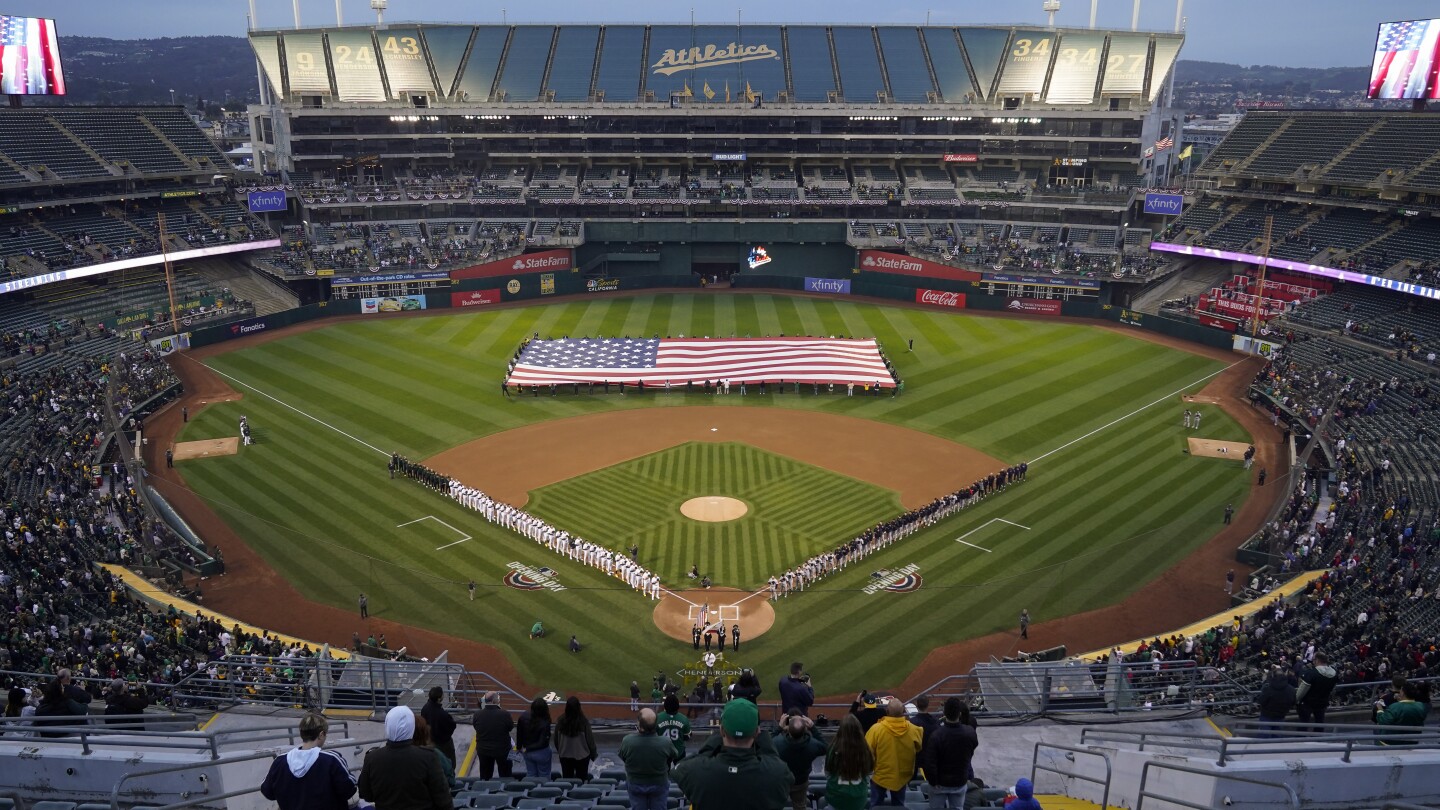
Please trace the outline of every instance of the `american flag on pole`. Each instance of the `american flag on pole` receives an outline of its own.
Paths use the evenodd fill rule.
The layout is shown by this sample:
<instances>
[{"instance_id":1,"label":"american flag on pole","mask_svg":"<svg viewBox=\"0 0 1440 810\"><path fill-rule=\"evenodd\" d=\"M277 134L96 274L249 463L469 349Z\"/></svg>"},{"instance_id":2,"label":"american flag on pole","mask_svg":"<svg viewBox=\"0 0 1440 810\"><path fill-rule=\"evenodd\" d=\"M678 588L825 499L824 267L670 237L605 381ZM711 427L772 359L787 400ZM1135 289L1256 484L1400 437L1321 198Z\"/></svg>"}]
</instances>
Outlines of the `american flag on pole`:
<instances>
[{"instance_id":1,"label":"american flag on pole","mask_svg":"<svg viewBox=\"0 0 1440 810\"><path fill-rule=\"evenodd\" d=\"M522 351L506 382L513 385L607 382L613 383L682 386L689 381L702 386L705 381L758 382L848 383L893 388L894 380L875 339L807 338L702 338L656 339L630 338L568 338L531 341Z\"/></svg>"},{"instance_id":2,"label":"american flag on pole","mask_svg":"<svg viewBox=\"0 0 1440 810\"><path fill-rule=\"evenodd\" d=\"M1369 87L1369 98L1402 99L1436 98L1440 96L1440 45L1440 20L1419 20L1384 23L1381 27L1372 68L1372 76Z\"/></svg>"},{"instance_id":3,"label":"american flag on pole","mask_svg":"<svg viewBox=\"0 0 1440 810\"><path fill-rule=\"evenodd\" d=\"M64 95L65 87L61 67L58 41L53 20L6 15L0 15L0 95Z\"/></svg>"},{"instance_id":4,"label":"american flag on pole","mask_svg":"<svg viewBox=\"0 0 1440 810\"><path fill-rule=\"evenodd\" d=\"M1155 149L1158 151L1163 151L1170 148L1175 144L1172 136L1166 136L1155 143Z\"/></svg>"}]
</instances>

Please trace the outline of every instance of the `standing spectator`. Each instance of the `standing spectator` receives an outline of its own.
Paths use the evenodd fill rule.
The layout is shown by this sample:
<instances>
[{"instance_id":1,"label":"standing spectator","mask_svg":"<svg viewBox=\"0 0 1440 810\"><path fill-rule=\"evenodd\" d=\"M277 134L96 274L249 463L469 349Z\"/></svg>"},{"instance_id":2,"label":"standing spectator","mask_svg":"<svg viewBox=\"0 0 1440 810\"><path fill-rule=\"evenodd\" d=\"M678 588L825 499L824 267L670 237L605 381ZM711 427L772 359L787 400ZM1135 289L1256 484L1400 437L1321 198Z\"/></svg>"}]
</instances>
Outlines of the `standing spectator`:
<instances>
[{"instance_id":1,"label":"standing spectator","mask_svg":"<svg viewBox=\"0 0 1440 810\"><path fill-rule=\"evenodd\" d=\"M1382 701L1376 701L1375 706L1376 712L1374 720L1380 726L1423 728L1428 712L1428 704L1422 683L1407 681L1402 688L1402 699L1385 707ZM1395 739L1386 739L1381 744L1394 745L1414 745L1414 740ZM1397 729L1383 732L1388 735L1406 735L1413 733Z\"/></svg>"},{"instance_id":2,"label":"standing spectator","mask_svg":"<svg viewBox=\"0 0 1440 810\"><path fill-rule=\"evenodd\" d=\"M882 806L888 793L889 805L904 806L904 789L914 774L917 757L922 747L923 733L920 728L909 723L904 716L904 706L898 699L891 697L884 704L885 715L866 734L866 741L874 757L875 769L871 779L871 806Z\"/></svg>"},{"instance_id":3,"label":"standing spectator","mask_svg":"<svg viewBox=\"0 0 1440 810\"><path fill-rule=\"evenodd\" d=\"M281 810L344 810L357 791L357 783L342 755L336 751L323 749L328 731L328 722L321 714L307 713L299 722L301 745L275 758L260 788L261 794L267 799L277 802Z\"/></svg>"},{"instance_id":4,"label":"standing spectator","mask_svg":"<svg viewBox=\"0 0 1440 810\"><path fill-rule=\"evenodd\" d=\"M809 777L814 761L826 753L827 747L823 738L809 718L799 714L790 714L780 724L781 733L773 742L778 757L790 768L794 781L790 789L791 810L806 810L809 806Z\"/></svg>"},{"instance_id":5,"label":"standing spectator","mask_svg":"<svg viewBox=\"0 0 1440 810\"><path fill-rule=\"evenodd\" d=\"M633 713L638 711L641 694L640 688L637 681L632 680L630 687L630 709Z\"/></svg>"},{"instance_id":6,"label":"standing spectator","mask_svg":"<svg viewBox=\"0 0 1440 810\"><path fill-rule=\"evenodd\" d=\"M556 723L553 736L554 746L560 760L563 778L577 778L588 782L590 763L597 759L598 753L592 728L578 698L571 696L567 700L563 714Z\"/></svg>"},{"instance_id":7,"label":"standing spectator","mask_svg":"<svg viewBox=\"0 0 1440 810\"><path fill-rule=\"evenodd\" d=\"M362 619L368 618L368 598L363 592L359 594L358 601L359 612Z\"/></svg>"},{"instance_id":8,"label":"standing spectator","mask_svg":"<svg viewBox=\"0 0 1440 810\"><path fill-rule=\"evenodd\" d=\"M859 718L850 713L841 719L834 741L826 754L825 771L827 776L826 797L827 806L839 810L863 810L868 806L869 796L868 784L874 769L874 757L866 742Z\"/></svg>"},{"instance_id":9,"label":"standing spectator","mask_svg":"<svg viewBox=\"0 0 1440 810\"><path fill-rule=\"evenodd\" d=\"M361 799L373 803L378 810L453 810L453 802L439 758L432 752L414 746L415 717L411 708L398 705L386 714L386 745L367 752L358 782L358 791Z\"/></svg>"},{"instance_id":10,"label":"standing spectator","mask_svg":"<svg viewBox=\"0 0 1440 810\"><path fill-rule=\"evenodd\" d=\"M445 755L452 768L446 776L453 776L456 759L456 754L453 739L456 724L452 716L443 706L443 688L437 685L430 689L426 705L422 708L421 715L428 725L430 741L438 751Z\"/></svg>"},{"instance_id":11,"label":"standing spectator","mask_svg":"<svg viewBox=\"0 0 1440 810\"><path fill-rule=\"evenodd\" d=\"M71 670L67 668L63 668L57 671L57 678L61 684L66 697L86 707L92 702L92 696L83 688L74 682Z\"/></svg>"},{"instance_id":12,"label":"standing spectator","mask_svg":"<svg viewBox=\"0 0 1440 810\"><path fill-rule=\"evenodd\" d=\"M685 757L686 751L685 741L689 739L691 732L691 725L688 718L681 712L678 698L674 693L665 695L663 706L663 712L657 716L657 732L662 736L671 741L675 749L675 761L677 762Z\"/></svg>"},{"instance_id":13,"label":"standing spectator","mask_svg":"<svg viewBox=\"0 0 1440 810\"><path fill-rule=\"evenodd\" d=\"M679 764L675 770L675 780L694 810L784 810L789 804L789 791L792 780L790 769L771 752L756 748L759 719L758 707L748 700L731 700L721 715L721 746L717 749L703 750Z\"/></svg>"},{"instance_id":14,"label":"standing spectator","mask_svg":"<svg viewBox=\"0 0 1440 810\"><path fill-rule=\"evenodd\" d=\"M1021 639L1028 639L1028 628L1030 624L1030 616L1027 609L1022 609L1019 620Z\"/></svg>"},{"instance_id":15,"label":"standing spectator","mask_svg":"<svg viewBox=\"0 0 1440 810\"><path fill-rule=\"evenodd\" d=\"M1229 569L1225 577L1225 590L1228 595L1233 593L1234 583L1236 577L1234 569Z\"/></svg>"},{"instance_id":16,"label":"standing spectator","mask_svg":"<svg viewBox=\"0 0 1440 810\"><path fill-rule=\"evenodd\" d=\"M84 718L88 715L88 709L86 705L76 700L68 694L65 687L64 678L58 676L47 685L35 713L36 718L56 718L45 723L37 719L32 723L35 727L81 725L87 722ZM40 737L62 737L67 735L63 732L50 732L40 731ZM68 670L61 670L65 678L68 678Z\"/></svg>"},{"instance_id":17,"label":"standing spectator","mask_svg":"<svg viewBox=\"0 0 1440 810\"><path fill-rule=\"evenodd\" d=\"M978 746L978 737L974 728L963 721L962 704L958 697L949 697L943 707L944 720L924 744L921 757L921 765L930 788L930 805L933 810L959 810L964 807L973 754Z\"/></svg>"},{"instance_id":18,"label":"standing spectator","mask_svg":"<svg viewBox=\"0 0 1440 810\"><path fill-rule=\"evenodd\" d=\"M731 699L740 698L746 699L758 706L758 700L762 691L757 677L752 670L744 669L738 680L729 689ZM719 684L718 678L715 683Z\"/></svg>"},{"instance_id":19,"label":"standing spectator","mask_svg":"<svg viewBox=\"0 0 1440 810\"><path fill-rule=\"evenodd\" d=\"M814 691L808 674L803 671L803 663L797 661L791 664L789 675L780 680L779 685L782 713L787 714L795 712L803 716L808 716L808 712L814 701Z\"/></svg>"},{"instance_id":20,"label":"standing spectator","mask_svg":"<svg viewBox=\"0 0 1440 810\"><path fill-rule=\"evenodd\" d=\"M869 730L886 714L881 702L881 698L863 690L851 707L851 712L860 722L863 734L868 734Z\"/></svg>"},{"instance_id":21,"label":"standing spectator","mask_svg":"<svg viewBox=\"0 0 1440 810\"><path fill-rule=\"evenodd\" d=\"M552 724L549 706L543 697L537 697L532 702L529 712L521 716L515 731L515 744L523 759L527 776L538 776L548 780L551 776L552 758L551 744Z\"/></svg>"},{"instance_id":22,"label":"standing spectator","mask_svg":"<svg viewBox=\"0 0 1440 810\"><path fill-rule=\"evenodd\" d=\"M414 719L415 725L412 743L415 747L432 753L440 761L442 772L445 776L448 788L453 791L458 790L459 782L454 776L455 765L441 752L433 746L429 726L423 715Z\"/></svg>"},{"instance_id":23,"label":"standing spectator","mask_svg":"<svg viewBox=\"0 0 1440 810\"><path fill-rule=\"evenodd\" d=\"M922 746L929 738L938 725L936 717L929 713L928 709L930 704L929 697L925 695L919 695L907 709L909 722L922 729Z\"/></svg>"},{"instance_id":24,"label":"standing spectator","mask_svg":"<svg viewBox=\"0 0 1440 810\"><path fill-rule=\"evenodd\" d=\"M511 733L514 728L513 718L499 705L500 695L492 690L484 694L480 711L476 712L473 719L475 731L475 747L479 763L480 776L484 779L491 779L498 767L499 775L506 780L512 777L512 764L508 756L512 748Z\"/></svg>"},{"instance_id":25,"label":"standing spectator","mask_svg":"<svg viewBox=\"0 0 1440 810\"><path fill-rule=\"evenodd\" d=\"M120 678L114 678L111 683L106 694L106 708L104 713L108 717L142 714L150 701L143 695L129 692L125 681ZM110 725L125 725L134 729L143 729L144 725L143 721L108 720L104 721Z\"/></svg>"},{"instance_id":26,"label":"standing spectator","mask_svg":"<svg viewBox=\"0 0 1440 810\"><path fill-rule=\"evenodd\" d=\"M1299 722L1306 723L1313 721L1318 724L1324 724L1331 693L1338 681L1336 669L1328 665L1328 659L1324 652L1316 652L1312 664L1301 676L1301 681L1296 694L1296 706ZM1321 731L1318 726L1312 730Z\"/></svg>"},{"instance_id":27,"label":"standing spectator","mask_svg":"<svg viewBox=\"0 0 1440 810\"><path fill-rule=\"evenodd\" d=\"M675 757L675 748L668 739L657 734L657 716L651 708L643 708L637 714L637 731L623 737L617 755L625 766L627 789L632 810L666 810L669 785L669 768Z\"/></svg>"},{"instance_id":28,"label":"standing spectator","mask_svg":"<svg viewBox=\"0 0 1440 810\"><path fill-rule=\"evenodd\" d=\"M1259 708L1260 727L1268 732L1276 729L1276 724L1283 722L1290 711L1295 705L1296 688L1290 683L1289 677L1277 667L1271 673L1255 700ZM1259 736L1277 736L1267 733L1263 733Z\"/></svg>"}]
</instances>

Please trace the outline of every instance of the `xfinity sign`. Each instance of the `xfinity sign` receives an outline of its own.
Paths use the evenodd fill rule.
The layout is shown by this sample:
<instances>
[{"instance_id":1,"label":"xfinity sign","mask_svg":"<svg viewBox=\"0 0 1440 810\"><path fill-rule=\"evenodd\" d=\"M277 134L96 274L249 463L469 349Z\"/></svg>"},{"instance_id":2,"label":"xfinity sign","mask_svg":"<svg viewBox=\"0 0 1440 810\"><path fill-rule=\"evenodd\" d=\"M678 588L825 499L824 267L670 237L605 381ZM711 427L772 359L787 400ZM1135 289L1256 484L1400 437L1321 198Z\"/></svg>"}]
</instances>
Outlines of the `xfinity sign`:
<instances>
[{"instance_id":1,"label":"xfinity sign","mask_svg":"<svg viewBox=\"0 0 1440 810\"><path fill-rule=\"evenodd\" d=\"M807 277L805 281L804 290L808 292L835 294L851 294L851 281L847 279L836 279Z\"/></svg>"},{"instance_id":2,"label":"xfinity sign","mask_svg":"<svg viewBox=\"0 0 1440 810\"><path fill-rule=\"evenodd\" d=\"M247 197L249 211L253 213L274 212L286 211L287 205L287 196L284 189L272 191L264 191L248 192Z\"/></svg>"},{"instance_id":3,"label":"xfinity sign","mask_svg":"<svg viewBox=\"0 0 1440 810\"><path fill-rule=\"evenodd\" d=\"M1177 194L1155 193L1146 193L1144 200L1144 213L1171 216L1177 216L1181 214L1183 206L1183 195Z\"/></svg>"}]
</instances>

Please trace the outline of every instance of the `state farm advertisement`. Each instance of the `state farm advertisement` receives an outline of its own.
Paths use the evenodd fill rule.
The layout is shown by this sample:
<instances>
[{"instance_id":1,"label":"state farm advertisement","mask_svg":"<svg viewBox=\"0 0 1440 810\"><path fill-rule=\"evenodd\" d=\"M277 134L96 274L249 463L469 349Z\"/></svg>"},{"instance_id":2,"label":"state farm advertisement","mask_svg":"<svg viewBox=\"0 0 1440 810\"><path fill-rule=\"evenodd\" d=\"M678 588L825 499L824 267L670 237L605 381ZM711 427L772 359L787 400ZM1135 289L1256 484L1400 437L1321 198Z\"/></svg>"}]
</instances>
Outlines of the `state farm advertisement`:
<instances>
[{"instance_id":1,"label":"state farm advertisement","mask_svg":"<svg viewBox=\"0 0 1440 810\"><path fill-rule=\"evenodd\" d=\"M917 288L915 292L915 301L918 303L959 309L966 307L966 294L956 292Z\"/></svg>"},{"instance_id":2,"label":"state farm advertisement","mask_svg":"<svg viewBox=\"0 0 1440 810\"><path fill-rule=\"evenodd\" d=\"M1062 314L1062 303L1058 300L1023 298L1008 298L1006 304L1006 311L1034 314L1058 316Z\"/></svg>"},{"instance_id":3,"label":"state farm advertisement","mask_svg":"<svg viewBox=\"0 0 1440 810\"><path fill-rule=\"evenodd\" d=\"M566 249L555 250L525 254L457 270L450 272L450 279L457 280L544 272L567 271L573 267L572 251Z\"/></svg>"},{"instance_id":4,"label":"state farm advertisement","mask_svg":"<svg viewBox=\"0 0 1440 810\"><path fill-rule=\"evenodd\" d=\"M875 250L862 250L859 254L858 268L864 271L878 272L917 277L927 277L966 281L978 281L982 278L979 273L908 256L909 255Z\"/></svg>"},{"instance_id":5,"label":"state farm advertisement","mask_svg":"<svg viewBox=\"0 0 1440 810\"><path fill-rule=\"evenodd\" d=\"M498 288L465 292L452 293L451 306L455 308L459 308L483 305L496 304L501 303L501 292Z\"/></svg>"}]
</instances>

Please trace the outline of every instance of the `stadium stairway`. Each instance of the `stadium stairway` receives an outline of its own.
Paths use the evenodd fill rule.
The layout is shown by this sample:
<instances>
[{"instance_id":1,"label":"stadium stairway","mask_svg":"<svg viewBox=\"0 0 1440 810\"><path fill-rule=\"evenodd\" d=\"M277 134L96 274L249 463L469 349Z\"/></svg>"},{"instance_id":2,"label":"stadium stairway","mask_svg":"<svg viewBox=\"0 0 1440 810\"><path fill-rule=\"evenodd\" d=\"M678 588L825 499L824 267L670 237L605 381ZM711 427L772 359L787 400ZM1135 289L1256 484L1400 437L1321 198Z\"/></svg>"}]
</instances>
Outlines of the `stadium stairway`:
<instances>
[{"instance_id":1,"label":"stadium stairway","mask_svg":"<svg viewBox=\"0 0 1440 810\"><path fill-rule=\"evenodd\" d=\"M255 304L257 317L295 308L299 305L298 297L275 284L255 276L255 272L241 262L229 259L219 258L196 263L192 267L197 273L217 286L228 287L238 296Z\"/></svg>"}]
</instances>

